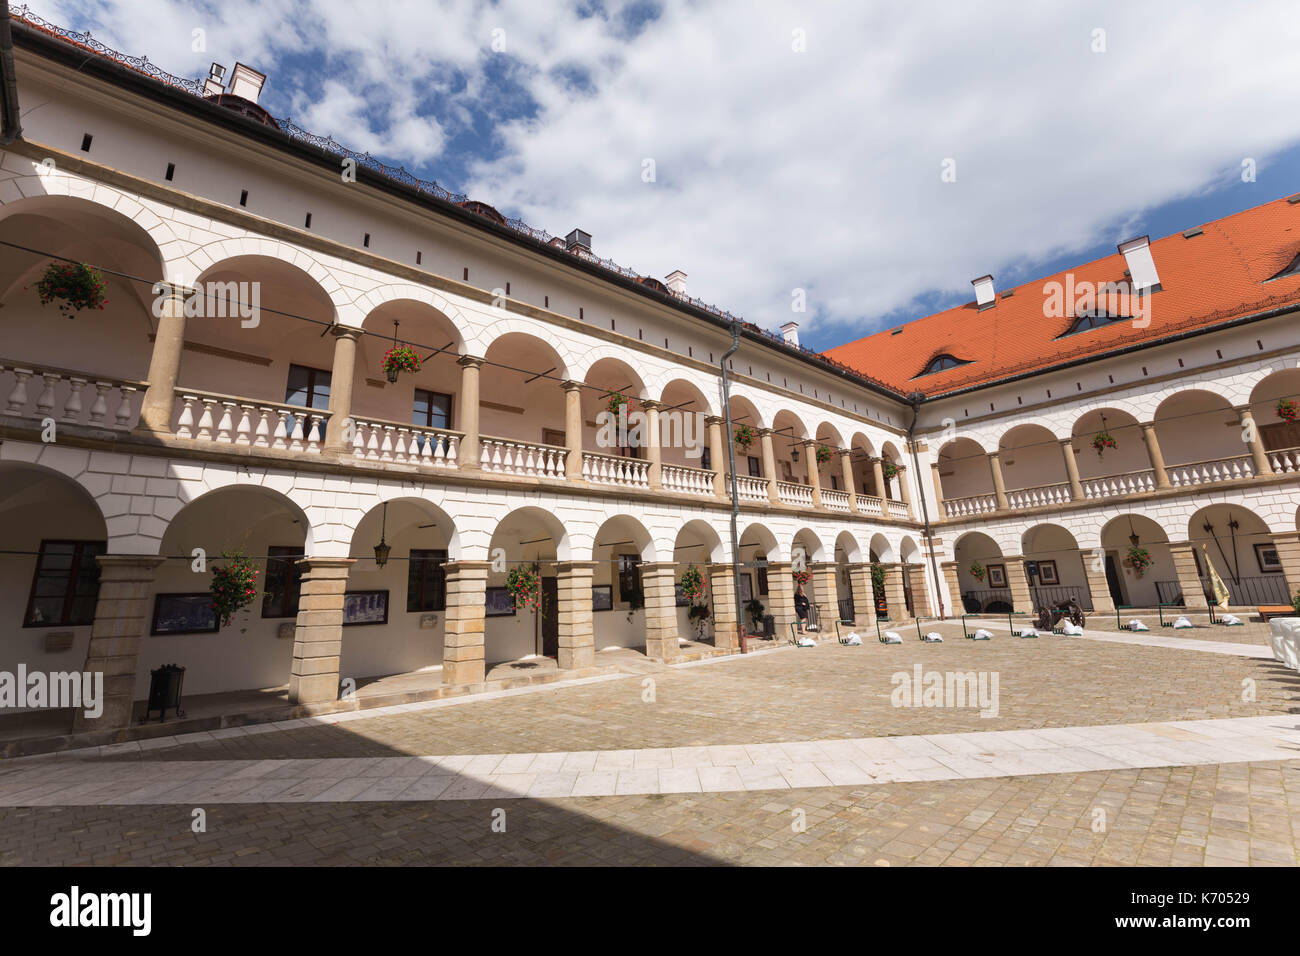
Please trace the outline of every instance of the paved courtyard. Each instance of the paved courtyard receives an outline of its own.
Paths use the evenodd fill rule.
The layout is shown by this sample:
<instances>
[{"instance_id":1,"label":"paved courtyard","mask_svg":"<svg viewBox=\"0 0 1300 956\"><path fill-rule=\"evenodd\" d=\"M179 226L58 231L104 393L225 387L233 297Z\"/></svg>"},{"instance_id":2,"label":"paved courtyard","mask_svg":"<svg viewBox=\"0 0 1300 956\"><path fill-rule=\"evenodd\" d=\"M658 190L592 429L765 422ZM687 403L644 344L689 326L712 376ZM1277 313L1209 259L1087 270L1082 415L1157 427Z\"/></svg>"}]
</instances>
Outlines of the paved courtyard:
<instances>
[{"instance_id":1,"label":"paved courtyard","mask_svg":"<svg viewBox=\"0 0 1300 956\"><path fill-rule=\"evenodd\" d=\"M959 624L922 625L945 635L944 643L922 644L913 628L900 628L905 644L846 647L828 643L470 699L413 704L279 725L254 726L0 764L0 862L7 864L577 864L1209 864L1296 865L1300 832L1300 677L1271 661L1260 628L1136 634L1092 632L1086 637L1012 638L1003 620L990 641L964 640ZM973 674L997 689L996 706L922 706L894 707L895 674L913 679L920 674ZM196 807L206 813L206 832L191 830ZM1258 640L1224 639L1229 630Z\"/></svg>"}]
</instances>

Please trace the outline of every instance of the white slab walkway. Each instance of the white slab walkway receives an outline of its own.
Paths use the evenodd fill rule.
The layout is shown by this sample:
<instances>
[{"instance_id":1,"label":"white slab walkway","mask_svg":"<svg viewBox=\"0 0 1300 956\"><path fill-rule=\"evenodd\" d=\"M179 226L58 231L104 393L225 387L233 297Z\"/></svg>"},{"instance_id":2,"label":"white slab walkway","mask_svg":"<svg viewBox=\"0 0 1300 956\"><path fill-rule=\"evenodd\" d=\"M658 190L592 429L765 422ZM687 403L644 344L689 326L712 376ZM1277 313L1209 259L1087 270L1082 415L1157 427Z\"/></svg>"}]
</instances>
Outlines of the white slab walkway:
<instances>
[{"instance_id":1,"label":"white slab walkway","mask_svg":"<svg viewBox=\"0 0 1300 956\"><path fill-rule=\"evenodd\" d=\"M27 762L0 767L0 806L39 806L402 801L531 798L765 790L1068 773L1136 768L1300 759L1300 716L1274 715L1262 717L744 745L605 751L408 757L181 761L110 761L90 758Z\"/></svg>"}]
</instances>

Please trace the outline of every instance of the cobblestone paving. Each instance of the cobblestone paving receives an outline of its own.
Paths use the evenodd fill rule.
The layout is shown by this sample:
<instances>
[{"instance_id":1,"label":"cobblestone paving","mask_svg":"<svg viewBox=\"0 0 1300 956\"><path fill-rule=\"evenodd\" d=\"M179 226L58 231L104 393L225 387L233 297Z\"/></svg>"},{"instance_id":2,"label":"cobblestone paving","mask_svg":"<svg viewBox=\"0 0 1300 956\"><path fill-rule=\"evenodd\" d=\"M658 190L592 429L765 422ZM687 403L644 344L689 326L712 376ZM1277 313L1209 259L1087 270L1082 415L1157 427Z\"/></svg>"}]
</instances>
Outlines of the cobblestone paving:
<instances>
[{"instance_id":1,"label":"cobblestone paving","mask_svg":"<svg viewBox=\"0 0 1300 956\"><path fill-rule=\"evenodd\" d=\"M195 743L118 759L247 759L273 757L342 757L631 749L1109 724L1300 712L1300 677L1273 662L1213 654L1054 637L1019 639L1002 632L989 642L964 640L958 627L943 624L944 644L924 644L904 630L905 645L885 646L872 639L859 648L827 643L814 648L781 650L653 674L654 702L644 702L644 678L629 678L355 722ZM926 671L996 672L999 676L1000 710L998 718L981 718L976 709L892 707L892 674L912 671L917 663ZM1253 679L1256 701L1243 701L1243 680Z\"/></svg>"},{"instance_id":2,"label":"cobblestone paving","mask_svg":"<svg viewBox=\"0 0 1300 956\"><path fill-rule=\"evenodd\" d=\"M170 865L634 864L985 865L1296 865L1300 828L1300 762L1167 768L755 793L408 804L231 805L207 807L207 833L193 834L190 807L31 808L0 810L0 863L7 865L93 864ZM505 809L506 833L491 832L492 812ZM796 811L802 811L807 831L796 830Z\"/></svg>"}]
</instances>

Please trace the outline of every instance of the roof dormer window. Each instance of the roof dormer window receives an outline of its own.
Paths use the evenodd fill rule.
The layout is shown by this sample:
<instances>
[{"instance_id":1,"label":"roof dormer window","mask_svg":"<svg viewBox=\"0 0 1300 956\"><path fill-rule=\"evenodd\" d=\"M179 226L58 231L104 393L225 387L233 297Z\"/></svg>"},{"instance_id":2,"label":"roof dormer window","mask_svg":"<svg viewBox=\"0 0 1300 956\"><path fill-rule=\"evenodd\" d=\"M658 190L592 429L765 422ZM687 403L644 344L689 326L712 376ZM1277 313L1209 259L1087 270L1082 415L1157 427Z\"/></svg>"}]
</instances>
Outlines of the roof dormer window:
<instances>
[{"instance_id":1,"label":"roof dormer window","mask_svg":"<svg viewBox=\"0 0 1300 956\"><path fill-rule=\"evenodd\" d=\"M1266 281L1294 275L1300 275L1300 254L1297 254L1289 263L1289 264Z\"/></svg>"},{"instance_id":2,"label":"roof dormer window","mask_svg":"<svg viewBox=\"0 0 1300 956\"><path fill-rule=\"evenodd\" d=\"M1081 310L1067 330L1061 334L1058 338L1090 330L1104 327L1116 322L1129 321L1133 317L1122 315L1113 315L1103 309Z\"/></svg>"},{"instance_id":3,"label":"roof dormer window","mask_svg":"<svg viewBox=\"0 0 1300 956\"><path fill-rule=\"evenodd\" d=\"M969 360L962 360L948 353L943 353L933 357L916 377L932 374L954 368L962 365L969 364Z\"/></svg>"}]
</instances>

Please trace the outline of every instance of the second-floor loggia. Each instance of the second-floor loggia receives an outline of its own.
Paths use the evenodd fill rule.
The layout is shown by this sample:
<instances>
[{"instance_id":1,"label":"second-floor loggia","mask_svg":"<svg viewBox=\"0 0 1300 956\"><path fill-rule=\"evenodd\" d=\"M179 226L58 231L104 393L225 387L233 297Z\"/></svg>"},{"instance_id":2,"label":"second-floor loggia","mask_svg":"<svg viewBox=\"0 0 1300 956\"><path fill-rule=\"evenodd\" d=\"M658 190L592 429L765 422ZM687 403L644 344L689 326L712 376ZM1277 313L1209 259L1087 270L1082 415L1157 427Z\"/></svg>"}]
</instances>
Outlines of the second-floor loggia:
<instances>
[{"instance_id":1,"label":"second-floor loggia","mask_svg":"<svg viewBox=\"0 0 1300 956\"><path fill-rule=\"evenodd\" d=\"M956 519L994 512L1013 511L1244 480L1300 471L1300 425L1295 422L1294 403L1300 402L1300 368L1261 372L1246 401L1235 405L1220 395L1204 389L1179 390L1153 406L1149 418L1128 407L1101 407L1077 417L1068 436L1058 435L1042 424L1022 424L1005 431L995 449L988 449L971 437L957 437L943 445L933 466L935 486L945 518Z\"/></svg>"}]
</instances>

